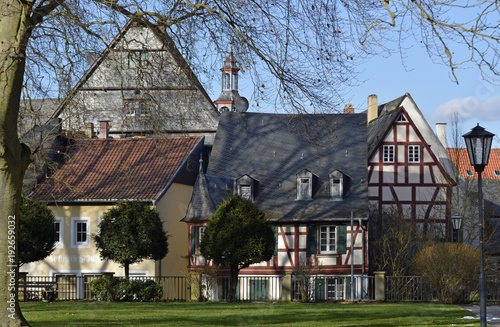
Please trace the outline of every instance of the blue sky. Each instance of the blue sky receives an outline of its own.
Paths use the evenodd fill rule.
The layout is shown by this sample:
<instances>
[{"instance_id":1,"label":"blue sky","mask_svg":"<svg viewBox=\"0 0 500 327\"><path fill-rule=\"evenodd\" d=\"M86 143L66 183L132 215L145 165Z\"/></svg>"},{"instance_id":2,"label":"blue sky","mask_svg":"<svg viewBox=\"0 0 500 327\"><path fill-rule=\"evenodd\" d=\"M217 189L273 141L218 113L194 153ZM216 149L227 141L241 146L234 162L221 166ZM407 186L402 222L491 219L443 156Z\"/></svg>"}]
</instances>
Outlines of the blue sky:
<instances>
[{"instance_id":1,"label":"blue sky","mask_svg":"<svg viewBox=\"0 0 500 327\"><path fill-rule=\"evenodd\" d=\"M459 84L450 78L450 71L446 66L432 62L425 51L419 48L412 48L407 53L403 63L399 54L395 54L389 57L375 56L359 67L360 72L359 79L364 81L361 85L349 88L347 103L352 103L357 113L367 109L367 97L371 94L377 94L379 103L385 103L401 96L408 92L413 98L431 126L435 130L435 123L448 123L448 139L452 128L451 116L454 112L458 113L460 119L458 127L462 135L468 132L478 124L500 137L500 87L484 81L479 70L474 67L458 70L456 74L459 80ZM240 73L240 95L251 99L252 88L248 84L248 77ZM215 98L219 95L220 89L218 85L213 86L211 97ZM492 145L500 148L500 139L498 136ZM258 111L267 111L264 107ZM249 111L256 110L250 106ZM449 140L449 146L453 143Z\"/></svg>"}]
</instances>

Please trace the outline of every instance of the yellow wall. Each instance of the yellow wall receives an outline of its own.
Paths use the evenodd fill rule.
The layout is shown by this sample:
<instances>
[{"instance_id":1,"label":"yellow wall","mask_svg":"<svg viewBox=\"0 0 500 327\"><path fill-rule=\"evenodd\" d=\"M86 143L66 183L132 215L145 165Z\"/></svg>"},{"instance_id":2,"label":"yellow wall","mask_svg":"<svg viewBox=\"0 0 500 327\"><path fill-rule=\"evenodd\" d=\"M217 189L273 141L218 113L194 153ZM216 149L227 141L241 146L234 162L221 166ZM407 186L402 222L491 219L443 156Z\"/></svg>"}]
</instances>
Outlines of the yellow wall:
<instances>
[{"instance_id":1,"label":"yellow wall","mask_svg":"<svg viewBox=\"0 0 500 327\"><path fill-rule=\"evenodd\" d=\"M44 260L21 266L21 272L27 272L31 276L51 276L56 273L73 274L88 274L104 272L114 272L116 276L123 276L125 270L115 262L101 260L92 238L88 248L74 248L71 244L71 231L72 218L78 218L90 217L90 234L93 235L98 233L98 220L113 205L76 205L72 206L49 206L55 217L63 217L63 247L55 249L53 253ZM187 261L182 257L188 254L187 225L180 221L185 215L191 196L193 187L179 184L173 184L168 191L156 204L157 209L164 224L164 228L169 235L169 253L162 261L161 273L163 276L182 275L186 271ZM159 264L148 259L138 264L130 265L130 273L139 272L151 276L160 276Z\"/></svg>"},{"instance_id":2,"label":"yellow wall","mask_svg":"<svg viewBox=\"0 0 500 327\"><path fill-rule=\"evenodd\" d=\"M180 184L173 184L168 191L157 204L157 209L160 213L161 217L164 222L164 228L169 235L169 251L166 257L161 261L161 273L164 276L182 276L187 273L188 257L188 227L186 223L179 221L185 217L192 193L194 187Z\"/></svg>"}]
</instances>

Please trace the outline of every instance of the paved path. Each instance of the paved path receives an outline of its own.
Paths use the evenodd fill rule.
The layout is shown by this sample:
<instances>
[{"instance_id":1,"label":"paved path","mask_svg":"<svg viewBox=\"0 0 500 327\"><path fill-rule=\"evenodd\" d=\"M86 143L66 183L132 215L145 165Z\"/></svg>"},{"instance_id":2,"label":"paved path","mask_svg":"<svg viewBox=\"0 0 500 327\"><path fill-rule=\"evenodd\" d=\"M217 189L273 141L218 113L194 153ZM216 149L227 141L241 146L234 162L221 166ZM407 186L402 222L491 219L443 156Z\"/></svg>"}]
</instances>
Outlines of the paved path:
<instances>
[{"instance_id":1,"label":"paved path","mask_svg":"<svg viewBox=\"0 0 500 327\"><path fill-rule=\"evenodd\" d=\"M487 306L486 312L487 314L487 323L492 326L496 326L500 327L500 307L498 306ZM462 306L463 309L471 311L471 312L479 317L480 315L480 308L478 305L464 306L466 305Z\"/></svg>"}]
</instances>

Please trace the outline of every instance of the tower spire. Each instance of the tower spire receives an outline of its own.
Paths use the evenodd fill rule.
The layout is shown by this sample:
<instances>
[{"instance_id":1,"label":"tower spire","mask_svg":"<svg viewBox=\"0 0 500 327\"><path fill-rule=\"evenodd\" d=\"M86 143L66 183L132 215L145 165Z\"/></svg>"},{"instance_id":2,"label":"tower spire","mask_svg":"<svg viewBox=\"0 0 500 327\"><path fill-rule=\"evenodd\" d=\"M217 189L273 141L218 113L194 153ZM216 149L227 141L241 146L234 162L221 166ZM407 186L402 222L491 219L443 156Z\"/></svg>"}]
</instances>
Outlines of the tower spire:
<instances>
[{"instance_id":1,"label":"tower spire","mask_svg":"<svg viewBox=\"0 0 500 327\"><path fill-rule=\"evenodd\" d=\"M237 66L236 61L232 49L232 42L230 42L229 48L223 67L221 68L222 74L222 91L220 95L214 103L216 104L217 108L220 112L226 111L237 112L245 112L248 108L248 100L245 98L240 96L238 90L238 73L239 69Z\"/></svg>"}]
</instances>

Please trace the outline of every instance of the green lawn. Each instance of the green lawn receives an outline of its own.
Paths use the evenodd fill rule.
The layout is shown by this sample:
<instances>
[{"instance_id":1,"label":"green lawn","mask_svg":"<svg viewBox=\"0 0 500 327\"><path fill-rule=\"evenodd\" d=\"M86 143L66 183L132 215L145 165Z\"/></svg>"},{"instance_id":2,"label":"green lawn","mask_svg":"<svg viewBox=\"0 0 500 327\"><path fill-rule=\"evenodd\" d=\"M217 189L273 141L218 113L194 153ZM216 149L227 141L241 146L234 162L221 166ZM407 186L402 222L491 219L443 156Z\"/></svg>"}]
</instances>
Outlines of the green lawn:
<instances>
[{"instance_id":1,"label":"green lawn","mask_svg":"<svg viewBox=\"0 0 500 327\"><path fill-rule=\"evenodd\" d=\"M392 326L479 326L479 320L459 319L472 314L455 305L448 305L421 303L388 304L384 303L327 303L313 304L291 303L238 303L234 304L226 303L120 303L98 302L74 302L36 303L20 303L24 315L33 327L52 326L181 326L253 326L257 325L276 326L377 326L381 327Z\"/></svg>"}]
</instances>

